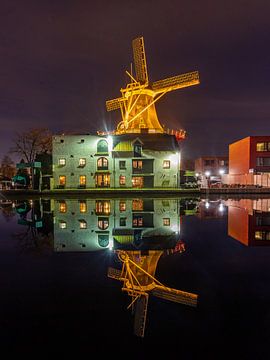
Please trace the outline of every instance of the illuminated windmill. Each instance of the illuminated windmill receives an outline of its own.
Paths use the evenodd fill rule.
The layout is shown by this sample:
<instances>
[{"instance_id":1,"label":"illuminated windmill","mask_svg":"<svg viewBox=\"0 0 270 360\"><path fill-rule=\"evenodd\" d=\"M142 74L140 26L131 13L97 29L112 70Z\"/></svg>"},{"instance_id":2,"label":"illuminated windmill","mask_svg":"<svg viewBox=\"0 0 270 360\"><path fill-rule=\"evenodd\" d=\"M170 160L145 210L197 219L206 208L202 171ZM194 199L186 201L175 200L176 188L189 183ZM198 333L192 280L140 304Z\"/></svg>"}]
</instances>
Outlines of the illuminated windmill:
<instances>
[{"instance_id":1,"label":"illuminated windmill","mask_svg":"<svg viewBox=\"0 0 270 360\"><path fill-rule=\"evenodd\" d=\"M134 325L134 332L137 336L144 337L145 327L147 312L149 294L168 300L195 307L197 306L197 295L171 288L165 286L154 277L158 261L163 252L155 250L149 251L149 255L142 255L140 251L127 251L117 250L118 256L123 265L121 270L109 267L108 272L108 277L118 280L123 281L122 291L125 291L133 299L129 305L128 308L132 307L135 316Z\"/></svg>"},{"instance_id":2,"label":"illuminated windmill","mask_svg":"<svg viewBox=\"0 0 270 360\"><path fill-rule=\"evenodd\" d=\"M118 124L115 134L136 133L146 132L149 133L168 133L176 135L177 139L185 138L185 130L175 130L169 131L164 129L159 122L155 107L155 103L163 96L167 93L171 91L199 84L199 75L198 71L191 72L150 83L148 77L146 58L143 37L132 40L133 50L134 61L136 76L126 71L131 81L126 87L120 89L122 95L121 97L106 101L106 105L107 111L112 111L117 109L121 109L122 120Z\"/></svg>"}]
</instances>

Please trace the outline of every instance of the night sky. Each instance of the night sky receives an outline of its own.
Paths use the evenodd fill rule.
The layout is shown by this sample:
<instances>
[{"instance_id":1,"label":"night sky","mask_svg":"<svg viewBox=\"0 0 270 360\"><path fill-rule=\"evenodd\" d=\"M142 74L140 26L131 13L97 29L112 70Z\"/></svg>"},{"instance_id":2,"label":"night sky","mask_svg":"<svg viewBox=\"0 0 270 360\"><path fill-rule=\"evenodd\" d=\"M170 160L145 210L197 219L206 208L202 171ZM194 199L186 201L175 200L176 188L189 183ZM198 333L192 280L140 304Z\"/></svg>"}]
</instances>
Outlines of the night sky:
<instances>
[{"instance_id":1,"label":"night sky","mask_svg":"<svg viewBox=\"0 0 270 360\"><path fill-rule=\"evenodd\" d=\"M140 35L144 37L149 77L153 81L195 70L199 70L201 84L172 92L164 96L156 106L160 122L171 128L184 128L187 132L187 138L182 144L183 154L187 159L208 155L228 155L228 144L248 135L270 135L270 19L270 0L210 0L188 0L184 1L142 0L133 1L75 0L2 0L0 15L0 114L1 123L0 144L0 158L10 149L15 132L37 127L47 127L54 133L70 132L85 133L94 133L98 130L114 129L120 117L120 111L107 113L104 101L120 96L120 88L127 84L125 70L129 70L132 59L132 40Z\"/></svg>"}]
</instances>

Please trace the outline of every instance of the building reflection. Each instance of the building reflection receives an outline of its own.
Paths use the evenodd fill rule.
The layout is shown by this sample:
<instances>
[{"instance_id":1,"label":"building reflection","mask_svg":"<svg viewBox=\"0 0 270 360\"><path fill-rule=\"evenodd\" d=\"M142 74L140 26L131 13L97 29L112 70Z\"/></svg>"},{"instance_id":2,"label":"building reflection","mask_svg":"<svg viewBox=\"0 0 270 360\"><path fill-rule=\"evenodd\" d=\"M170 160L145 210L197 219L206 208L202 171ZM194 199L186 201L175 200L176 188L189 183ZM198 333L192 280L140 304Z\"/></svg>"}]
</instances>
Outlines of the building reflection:
<instances>
[{"instance_id":1,"label":"building reflection","mask_svg":"<svg viewBox=\"0 0 270 360\"><path fill-rule=\"evenodd\" d=\"M180 223L179 200L175 199L170 200L156 199L135 198L133 199L116 199L56 200L51 200L51 208L53 213L54 231L54 250L59 252L62 251L95 251L109 248L112 249L122 247L126 249L153 249L162 247L173 248L179 239L180 235Z\"/></svg>"},{"instance_id":2,"label":"building reflection","mask_svg":"<svg viewBox=\"0 0 270 360\"><path fill-rule=\"evenodd\" d=\"M20 198L22 199L0 201L1 213L7 220L17 214L17 223L25 228L35 230L31 232L53 235L53 248L55 252L76 251L94 251L107 249L142 250L162 250L172 252L184 251L184 244L180 239L180 232L181 216L186 215L194 215L197 211L199 199L151 199L147 198L99 199L73 199L39 198L34 200Z\"/></svg>"},{"instance_id":3,"label":"building reflection","mask_svg":"<svg viewBox=\"0 0 270 360\"><path fill-rule=\"evenodd\" d=\"M227 213L226 208L224 205L223 201L220 199L215 200L207 199L202 199L198 204L198 208L196 214L195 214L198 218L206 220L220 218L224 217Z\"/></svg>"},{"instance_id":4,"label":"building reflection","mask_svg":"<svg viewBox=\"0 0 270 360\"><path fill-rule=\"evenodd\" d=\"M241 199L237 200L231 199L225 201L226 206L228 206L228 235L232 237L247 246L266 246L270 245L270 199L265 199Z\"/></svg>"}]
</instances>

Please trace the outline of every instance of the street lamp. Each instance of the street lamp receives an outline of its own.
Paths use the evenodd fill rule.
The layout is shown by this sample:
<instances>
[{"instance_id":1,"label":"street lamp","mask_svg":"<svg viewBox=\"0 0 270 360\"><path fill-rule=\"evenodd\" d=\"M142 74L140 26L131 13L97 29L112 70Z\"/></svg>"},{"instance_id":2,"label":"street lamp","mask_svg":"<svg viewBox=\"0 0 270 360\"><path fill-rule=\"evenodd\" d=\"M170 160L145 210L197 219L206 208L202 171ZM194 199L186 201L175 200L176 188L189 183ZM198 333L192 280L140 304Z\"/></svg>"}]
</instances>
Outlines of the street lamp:
<instances>
[{"instance_id":1,"label":"street lamp","mask_svg":"<svg viewBox=\"0 0 270 360\"><path fill-rule=\"evenodd\" d=\"M225 171L224 169L220 169L219 172L220 175L222 175L226 172Z\"/></svg>"},{"instance_id":2,"label":"street lamp","mask_svg":"<svg viewBox=\"0 0 270 360\"><path fill-rule=\"evenodd\" d=\"M209 189L210 177L210 173L211 175L210 171L205 171L205 174L207 182L207 186Z\"/></svg>"}]
</instances>

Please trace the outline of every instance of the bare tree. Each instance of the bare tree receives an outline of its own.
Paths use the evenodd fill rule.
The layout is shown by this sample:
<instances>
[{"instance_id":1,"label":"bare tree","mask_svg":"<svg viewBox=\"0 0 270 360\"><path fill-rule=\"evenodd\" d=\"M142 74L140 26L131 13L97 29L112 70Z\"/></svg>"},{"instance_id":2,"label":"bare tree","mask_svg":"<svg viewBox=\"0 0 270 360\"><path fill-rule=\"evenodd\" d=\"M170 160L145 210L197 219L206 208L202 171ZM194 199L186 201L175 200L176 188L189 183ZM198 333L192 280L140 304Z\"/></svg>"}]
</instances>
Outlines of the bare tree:
<instances>
[{"instance_id":1,"label":"bare tree","mask_svg":"<svg viewBox=\"0 0 270 360\"><path fill-rule=\"evenodd\" d=\"M16 173L16 170L14 161L7 155L5 155L2 160L1 163L1 174L3 177L10 178Z\"/></svg>"},{"instance_id":2,"label":"bare tree","mask_svg":"<svg viewBox=\"0 0 270 360\"><path fill-rule=\"evenodd\" d=\"M17 133L13 141L14 145L10 150L11 153L15 153L21 156L27 162L32 162L36 159L36 154L41 153L48 152L46 153L51 153L52 149L52 135L50 131L46 128L35 128L23 133Z\"/></svg>"}]
</instances>

